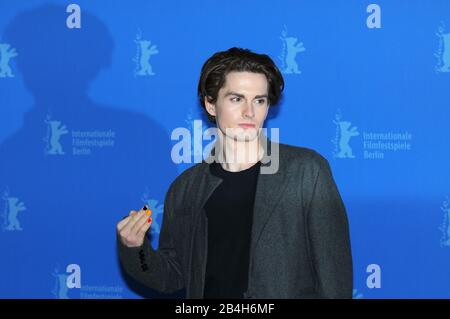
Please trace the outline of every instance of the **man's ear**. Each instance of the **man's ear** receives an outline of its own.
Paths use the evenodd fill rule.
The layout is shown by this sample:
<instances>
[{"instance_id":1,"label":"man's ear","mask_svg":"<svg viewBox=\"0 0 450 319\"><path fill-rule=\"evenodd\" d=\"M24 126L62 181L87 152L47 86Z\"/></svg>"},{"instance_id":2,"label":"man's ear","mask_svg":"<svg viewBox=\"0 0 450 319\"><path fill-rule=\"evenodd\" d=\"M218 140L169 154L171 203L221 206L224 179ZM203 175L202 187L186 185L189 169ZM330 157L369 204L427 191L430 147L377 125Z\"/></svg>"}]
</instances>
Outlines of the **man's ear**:
<instances>
[{"instance_id":1,"label":"man's ear","mask_svg":"<svg viewBox=\"0 0 450 319\"><path fill-rule=\"evenodd\" d=\"M205 96L204 100L206 111L212 116L216 116L216 111L215 104L210 103L207 96Z\"/></svg>"}]
</instances>

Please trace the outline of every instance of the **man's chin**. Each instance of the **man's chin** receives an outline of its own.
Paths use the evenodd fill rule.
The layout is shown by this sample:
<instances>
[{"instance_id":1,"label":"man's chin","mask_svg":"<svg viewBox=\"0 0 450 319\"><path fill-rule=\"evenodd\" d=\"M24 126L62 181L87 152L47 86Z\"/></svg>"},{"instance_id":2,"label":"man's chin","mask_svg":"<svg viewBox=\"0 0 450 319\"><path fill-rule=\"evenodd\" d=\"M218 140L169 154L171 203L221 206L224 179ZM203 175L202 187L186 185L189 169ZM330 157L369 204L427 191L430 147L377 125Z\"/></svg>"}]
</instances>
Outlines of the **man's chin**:
<instances>
[{"instance_id":1,"label":"man's chin","mask_svg":"<svg viewBox=\"0 0 450 319\"><path fill-rule=\"evenodd\" d=\"M250 133L244 134L239 134L234 136L234 140L240 142L249 142L253 141L257 139L257 135L256 132L252 133L248 132Z\"/></svg>"},{"instance_id":2,"label":"man's chin","mask_svg":"<svg viewBox=\"0 0 450 319\"><path fill-rule=\"evenodd\" d=\"M228 137L235 141L244 142L249 142L253 141L258 138L258 129L254 128L242 129L244 128L236 128L234 129L226 132Z\"/></svg>"}]
</instances>

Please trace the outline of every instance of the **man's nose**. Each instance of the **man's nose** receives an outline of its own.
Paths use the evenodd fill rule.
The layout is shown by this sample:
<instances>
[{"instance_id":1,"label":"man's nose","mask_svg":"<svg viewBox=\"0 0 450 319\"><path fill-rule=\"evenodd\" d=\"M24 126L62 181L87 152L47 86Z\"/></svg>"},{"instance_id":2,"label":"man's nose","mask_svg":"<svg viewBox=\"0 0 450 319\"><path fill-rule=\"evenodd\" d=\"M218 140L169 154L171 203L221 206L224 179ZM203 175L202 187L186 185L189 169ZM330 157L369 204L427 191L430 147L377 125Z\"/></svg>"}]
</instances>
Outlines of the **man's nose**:
<instances>
[{"instance_id":1,"label":"man's nose","mask_svg":"<svg viewBox=\"0 0 450 319\"><path fill-rule=\"evenodd\" d=\"M250 103L246 103L244 107L243 115L246 117L251 118L253 118L255 114L254 113L253 105Z\"/></svg>"}]
</instances>

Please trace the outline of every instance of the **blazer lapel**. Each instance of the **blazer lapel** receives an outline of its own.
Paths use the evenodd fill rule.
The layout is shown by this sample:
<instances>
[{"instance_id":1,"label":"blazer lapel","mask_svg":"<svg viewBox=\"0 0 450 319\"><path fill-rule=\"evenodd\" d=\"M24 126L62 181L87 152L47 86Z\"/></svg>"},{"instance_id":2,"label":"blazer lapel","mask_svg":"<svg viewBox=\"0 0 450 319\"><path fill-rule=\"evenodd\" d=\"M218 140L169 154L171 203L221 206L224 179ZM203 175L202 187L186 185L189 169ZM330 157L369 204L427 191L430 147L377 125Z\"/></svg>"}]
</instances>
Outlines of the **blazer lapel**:
<instances>
[{"instance_id":1,"label":"blazer lapel","mask_svg":"<svg viewBox=\"0 0 450 319\"><path fill-rule=\"evenodd\" d=\"M267 142L269 149L265 148L264 158L270 154L271 156L279 156L279 168L276 173L268 174L259 174L257 182L253 214L253 221L251 241L250 252L250 268L251 270L253 256L254 252L265 226L267 223L270 217L274 212L275 207L280 200L283 193L287 185L287 181L283 163L279 150L279 144L274 142ZM270 165L269 160L263 159L261 167ZM272 152L279 152L275 155Z\"/></svg>"}]
</instances>

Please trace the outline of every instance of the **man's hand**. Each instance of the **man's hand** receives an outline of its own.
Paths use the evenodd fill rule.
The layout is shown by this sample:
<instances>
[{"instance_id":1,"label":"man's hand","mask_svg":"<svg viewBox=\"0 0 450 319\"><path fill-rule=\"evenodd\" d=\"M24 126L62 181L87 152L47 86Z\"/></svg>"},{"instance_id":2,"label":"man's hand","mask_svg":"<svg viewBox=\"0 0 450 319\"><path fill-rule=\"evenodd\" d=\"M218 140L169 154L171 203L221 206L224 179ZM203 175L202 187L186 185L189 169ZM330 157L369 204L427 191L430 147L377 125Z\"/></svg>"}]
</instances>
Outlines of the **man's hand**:
<instances>
[{"instance_id":1,"label":"man's hand","mask_svg":"<svg viewBox=\"0 0 450 319\"><path fill-rule=\"evenodd\" d=\"M145 206L138 212L132 210L129 214L129 216L125 218L118 223L116 228L119 235L121 241L125 246L130 247L138 247L142 246L144 241L145 235L151 225L152 219L150 216L152 214L151 210Z\"/></svg>"}]
</instances>

